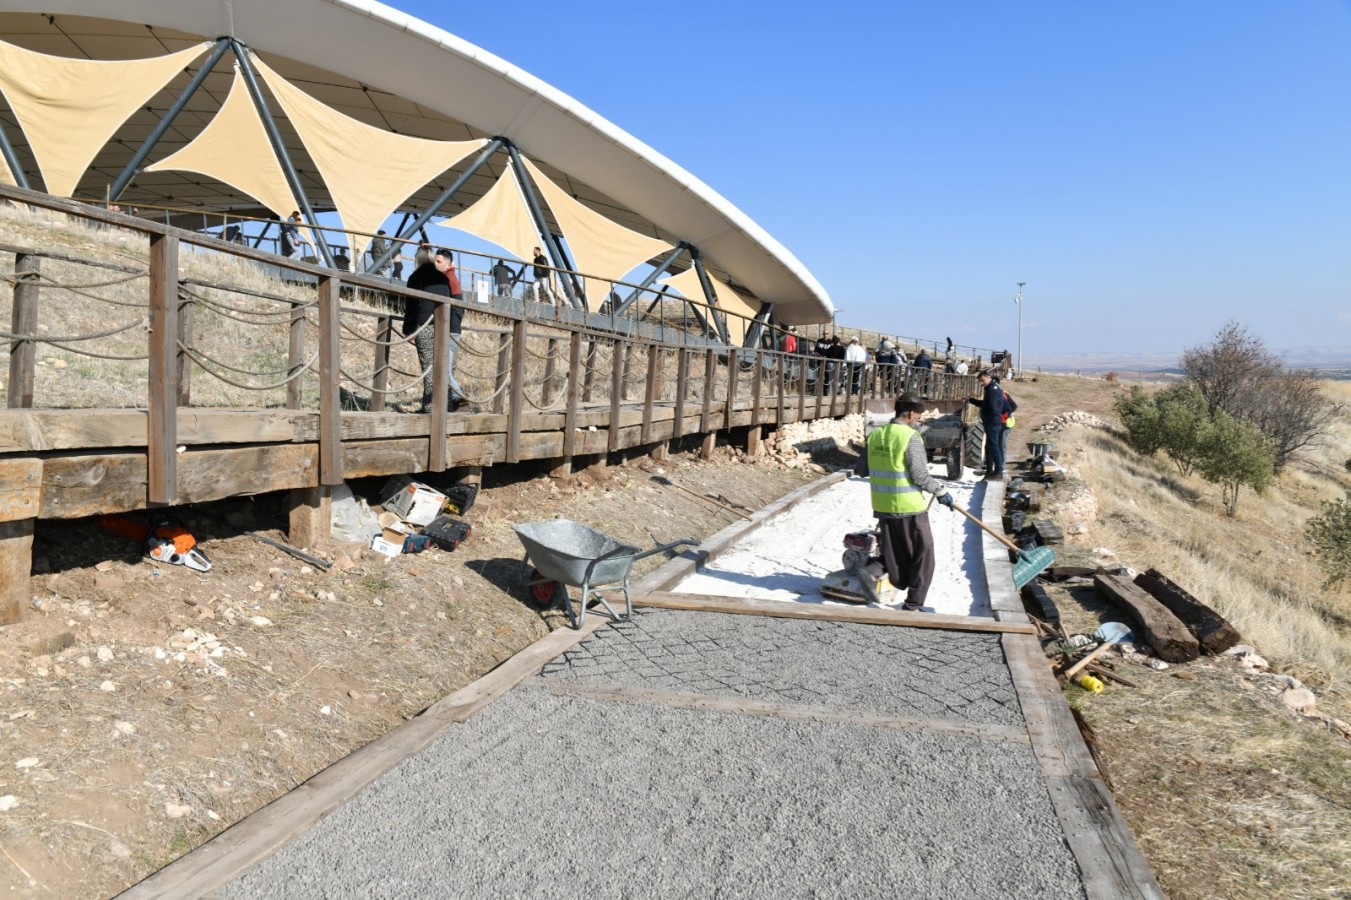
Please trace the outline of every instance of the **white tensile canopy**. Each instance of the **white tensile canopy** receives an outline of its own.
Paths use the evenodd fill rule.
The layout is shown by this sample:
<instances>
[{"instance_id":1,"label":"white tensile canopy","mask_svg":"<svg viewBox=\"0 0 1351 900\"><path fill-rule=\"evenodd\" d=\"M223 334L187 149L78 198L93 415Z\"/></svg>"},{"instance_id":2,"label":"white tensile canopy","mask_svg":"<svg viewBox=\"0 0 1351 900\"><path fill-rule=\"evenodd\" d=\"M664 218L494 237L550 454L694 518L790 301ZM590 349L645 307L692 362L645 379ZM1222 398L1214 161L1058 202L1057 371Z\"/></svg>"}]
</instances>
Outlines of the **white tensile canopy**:
<instances>
[{"instance_id":1,"label":"white tensile canopy","mask_svg":"<svg viewBox=\"0 0 1351 900\"><path fill-rule=\"evenodd\" d=\"M372 129L360 142L364 152L391 137L472 148L497 135L510 140L545 176L580 206L661 246L684 241L697 248L710 272L749 301L775 303L775 319L790 325L829 320L832 305L824 289L789 251L707 185L567 95L487 52L420 20L369 0L0 0L0 36L16 48L87 64L137 60L163 69L135 78L137 96L120 103L122 121L107 136L90 129L93 157L84 162L72 147L68 160L27 113L22 90L3 91L0 120L24 171L51 191L99 201L186 86L210 41L226 35L240 41L273 74L262 76L281 139L299 174L302 187L316 208L337 210L364 232L383 207L421 213L469 163L463 154L402 198L389 199L423 175L406 169L380 188L378 202L343 194L353 176L338 177L331 158L285 85L327 110ZM276 186L232 184L199 162L172 170L162 163L198 138L232 93L231 55L215 66L120 197L121 204L248 212L279 204ZM500 153L469 178L443 214L452 218L489 192L507 165ZM548 227L562 231L558 210L545 210ZM455 154L448 152L427 162L427 170L436 169ZM19 71L6 62L0 62L4 76ZM569 246L581 257L580 244L567 234Z\"/></svg>"}]
</instances>

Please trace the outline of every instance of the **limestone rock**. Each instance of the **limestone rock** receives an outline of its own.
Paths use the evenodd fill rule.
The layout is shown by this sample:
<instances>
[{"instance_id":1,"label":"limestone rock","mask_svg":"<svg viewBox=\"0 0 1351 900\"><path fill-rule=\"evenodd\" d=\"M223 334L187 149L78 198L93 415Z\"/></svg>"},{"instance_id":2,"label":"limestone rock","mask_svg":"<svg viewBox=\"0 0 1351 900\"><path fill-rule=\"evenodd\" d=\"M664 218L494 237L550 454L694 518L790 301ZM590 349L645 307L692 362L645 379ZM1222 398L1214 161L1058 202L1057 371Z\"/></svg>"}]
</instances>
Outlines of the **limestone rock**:
<instances>
[{"instance_id":1,"label":"limestone rock","mask_svg":"<svg viewBox=\"0 0 1351 900\"><path fill-rule=\"evenodd\" d=\"M1306 688L1288 688L1281 695L1282 703L1288 708L1307 716L1316 714L1316 698L1312 692Z\"/></svg>"}]
</instances>

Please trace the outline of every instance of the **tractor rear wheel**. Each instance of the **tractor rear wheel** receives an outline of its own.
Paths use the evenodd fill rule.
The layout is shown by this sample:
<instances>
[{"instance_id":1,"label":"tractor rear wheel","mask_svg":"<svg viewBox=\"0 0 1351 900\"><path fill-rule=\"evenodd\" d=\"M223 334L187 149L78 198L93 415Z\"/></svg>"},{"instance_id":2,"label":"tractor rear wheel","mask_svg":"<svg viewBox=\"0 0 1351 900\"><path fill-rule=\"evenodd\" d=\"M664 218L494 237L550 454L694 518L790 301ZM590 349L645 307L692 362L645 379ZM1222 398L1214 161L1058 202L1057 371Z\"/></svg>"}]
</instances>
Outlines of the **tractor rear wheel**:
<instances>
[{"instance_id":1,"label":"tractor rear wheel","mask_svg":"<svg viewBox=\"0 0 1351 900\"><path fill-rule=\"evenodd\" d=\"M964 466L982 474L985 470L984 452L985 448L985 434L983 424L978 421L969 425L964 429L962 439L962 453Z\"/></svg>"},{"instance_id":2,"label":"tractor rear wheel","mask_svg":"<svg viewBox=\"0 0 1351 900\"><path fill-rule=\"evenodd\" d=\"M947 479L955 481L961 479L963 470L961 449L955 446L948 449L946 453L946 468Z\"/></svg>"}]
</instances>

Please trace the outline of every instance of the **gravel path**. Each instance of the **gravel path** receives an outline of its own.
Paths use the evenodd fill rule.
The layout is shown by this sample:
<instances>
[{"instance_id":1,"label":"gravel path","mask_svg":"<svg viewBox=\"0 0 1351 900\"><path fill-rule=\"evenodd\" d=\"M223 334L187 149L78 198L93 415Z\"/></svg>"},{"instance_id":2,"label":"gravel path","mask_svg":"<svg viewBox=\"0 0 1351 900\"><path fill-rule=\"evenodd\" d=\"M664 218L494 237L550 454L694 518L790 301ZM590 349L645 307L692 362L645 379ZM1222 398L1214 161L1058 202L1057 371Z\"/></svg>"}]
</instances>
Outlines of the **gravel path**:
<instances>
[{"instance_id":1,"label":"gravel path","mask_svg":"<svg viewBox=\"0 0 1351 900\"><path fill-rule=\"evenodd\" d=\"M874 527L866 479L850 478L794 506L787 514L763 526L674 589L678 592L750 597L812 603L838 603L822 596L818 591L823 577L841 568L844 534ZM929 514L936 552L935 577L925 604L937 613L990 616L979 529L959 514L934 504ZM969 509L983 500L985 485L968 474L963 481L947 482L957 504ZM945 467L931 463L931 472L940 479ZM904 594L885 606L900 608Z\"/></svg>"}]
</instances>

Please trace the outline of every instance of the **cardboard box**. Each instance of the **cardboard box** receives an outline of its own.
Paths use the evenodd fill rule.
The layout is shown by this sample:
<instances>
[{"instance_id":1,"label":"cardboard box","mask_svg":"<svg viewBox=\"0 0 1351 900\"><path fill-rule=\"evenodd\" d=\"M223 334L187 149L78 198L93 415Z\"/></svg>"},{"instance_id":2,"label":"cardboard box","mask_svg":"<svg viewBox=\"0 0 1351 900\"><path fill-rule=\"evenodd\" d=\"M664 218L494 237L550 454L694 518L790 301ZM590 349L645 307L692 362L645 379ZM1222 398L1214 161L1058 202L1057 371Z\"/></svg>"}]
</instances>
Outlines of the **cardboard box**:
<instances>
[{"instance_id":1,"label":"cardboard box","mask_svg":"<svg viewBox=\"0 0 1351 900\"><path fill-rule=\"evenodd\" d=\"M404 521L417 526L426 526L439 514L446 499L445 495L426 485L413 481L406 476L396 476L387 482L382 493L382 504L387 511L394 512Z\"/></svg>"},{"instance_id":2,"label":"cardboard box","mask_svg":"<svg viewBox=\"0 0 1351 900\"><path fill-rule=\"evenodd\" d=\"M383 555L394 557L403 554L403 542L401 538L397 543L385 540L383 537L377 537L372 540L371 549Z\"/></svg>"}]
</instances>

